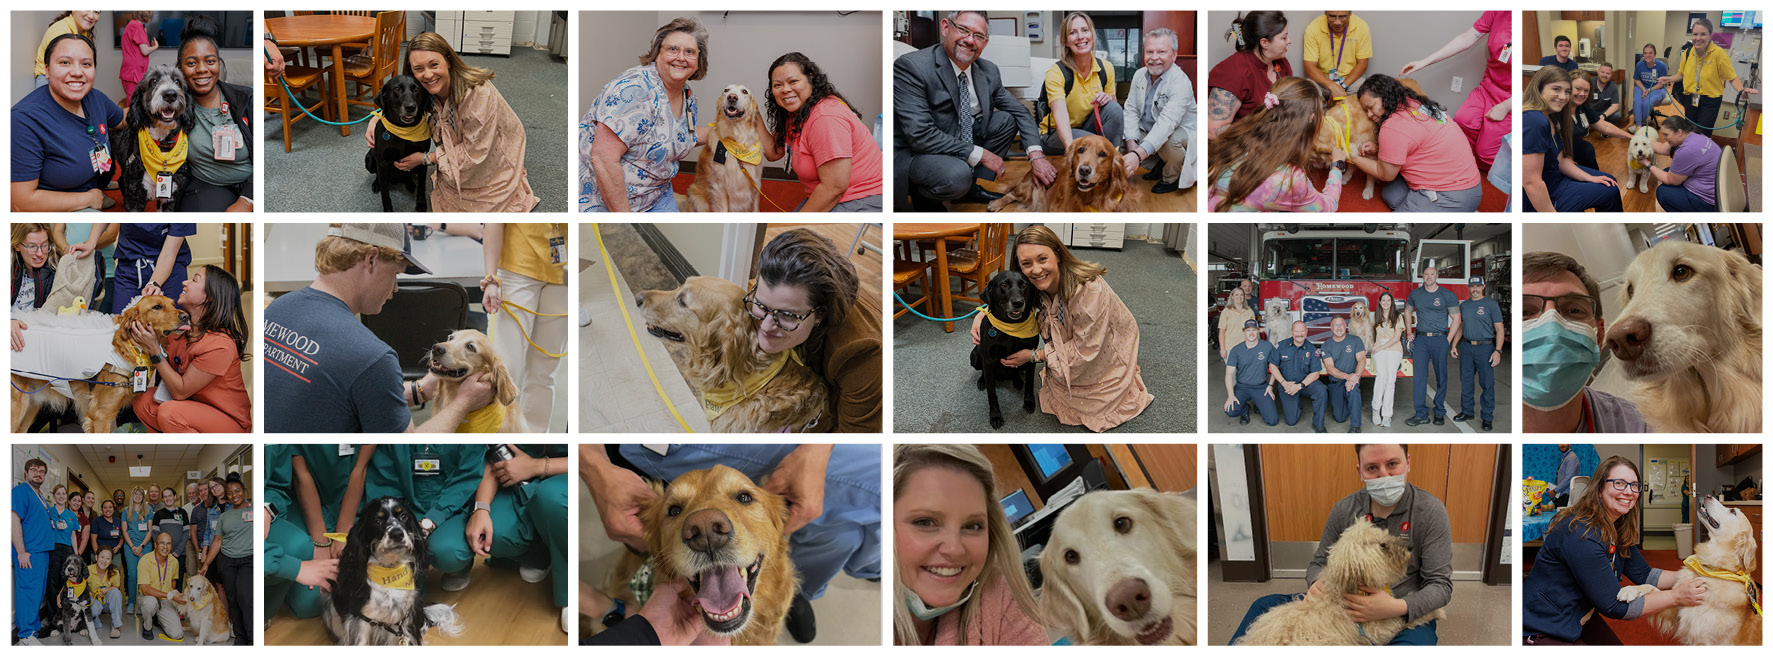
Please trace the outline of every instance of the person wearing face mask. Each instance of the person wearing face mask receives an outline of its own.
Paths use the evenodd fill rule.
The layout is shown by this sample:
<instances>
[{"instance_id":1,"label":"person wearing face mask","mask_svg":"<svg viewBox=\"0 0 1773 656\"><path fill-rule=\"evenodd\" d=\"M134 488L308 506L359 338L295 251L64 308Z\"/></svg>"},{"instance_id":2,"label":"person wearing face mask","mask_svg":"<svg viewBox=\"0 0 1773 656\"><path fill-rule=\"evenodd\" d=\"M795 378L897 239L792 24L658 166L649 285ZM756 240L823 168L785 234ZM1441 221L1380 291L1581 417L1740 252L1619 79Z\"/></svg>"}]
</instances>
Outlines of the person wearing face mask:
<instances>
[{"instance_id":1,"label":"person wearing face mask","mask_svg":"<svg viewBox=\"0 0 1773 656\"><path fill-rule=\"evenodd\" d=\"M1454 335L1451 355L1460 360L1461 410L1453 421L1467 421L1478 416L1474 409L1474 393L1481 387L1481 426L1484 431L1491 431L1495 400L1493 368L1500 364L1500 355L1505 338L1504 319L1498 303L1485 294L1486 287L1484 277L1474 276L1468 280L1469 299L1460 303L1460 315L1459 330ZM1460 355L1460 348L1465 348L1465 355Z\"/></svg>"},{"instance_id":2,"label":"person wearing face mask","mask_svg":"<svg viewBox=\"0 0 1773 656\"><path fill-rule=\"evenodd\" d=\"M894 446L894 525L895 591L893 611L895 645L1048 645L1046 629L1039 623L1036 602L1022 568L1019 544L997 499L1003 492L995 479L990 461L971 445L900 445Z\"/></svg>"},{"instance_id":3,"label":"person wearing face mask","mask_svg":"<svg viewBox=\"0 0 1773 656\"><path fill-rule=\"evenodd\" d=\"M1706 577L1696 577L1676 586L1678 572L1652 568L1644 558L1640 542L1642 525L1641 485L1637 465L1622 456L1610 456L1600 463L1580 499L1554 516L1532 567L1524 579L1522 618L1523 645L1622 645L1606 620L1631 621L1670 608L1700 605L1707 592ZM1652 584L1660 590L1648 594L1620 595L1622 577L1634 584Z\"/></svg>"},{"instance_id":4,"label":"person wearing face mask","mask_svg":"<svg viewBox=\"0 0 1773 656\"><path fill-rule=\"evenodd\" d=\"M1251 623L1268 610L1304 596L1343 594L1349 618L1356 623L1396 617L1412 622L1449 604L1452 594L1452 538L1449 518L1444 503L1427 491L1406 481L1412 465L1408 445L1386 444L1354 444L1358 471L1365 486L1334 503L1325 521L1323 533L1305 574L1306 594L1272 594L1255 600L1232 638L1231 645L1241 638ZM1386 588L1363 588L1355 593L1324 589L1320 578L1331 548L1350 524L1368 521L1409 542L1410 559L1403 578ZM1397 634L1388 645L1437 645L1437 621L1431 621Z\"/></svg>"},{"instance_id":5,"label":"person wearing face mask","mask_svg":"<svg viewBox=\"0 0 1773 656\"><path fill-rule=\"evenodd\" d=\"M1196 163L1200 150L1195 129L1197 109L1191 80L1175 65L1180 38L1173 30L1159 27L1144 36L1144 68L1134 76L1125 106L1123 163L1130 174L1145 165L1150 171L1144 179L1160 181L1150 190L1154 194L1164 194L1194 186L1196 178Z\"/></svg>"},{"instance_id":6,"label":"person wearing face mask","mask_svg":"<svg viewBox=\"0 0 1773 656\"><path fill-rule=\"evenodd\" d=\"M1328 394L1323 383L1319 379L1324 376L1323 355L1319 348L1307 339L1307 325L1302 321L1295 321L1291 326L1291 339L1282 342L1277 346L1269 365L1270 372L1279 383L1281 394L1279 398L1286 423L1290 426L1296 425L1301 413L1300 402L1302 398L1311 400L1313 407L1312 426L1317 433L1327 433L1325 422Z\"/></svg>"},{"instance_id":7,"label":"person wearing face mask","mask_svg":"<svg viewBox=\"0 0 1773 656\"><path fill-rule=\"evenodd\" d=\"M697 101L686 83L702 79L708 74L708 33L694 18L680 17L655 30L648 52L640 57L640 63L604 85L579 125L579 212L678 212L671 185L680 161L705 142L709 128L697 121Z\"/></svg>"},{"instance_id":8,"label":"person wearing face mask","mask_svg":"<svg viewBox=\"0 0 1773 656\"><path fill-rule=\"evenodd\" d=\"M882 210L882 154L866 124L821 68L800 52L791 52L778 57L769 67L769 94L765 109L774 128L764 143L764 158L773 162L789 154L789 166L809 196L795 210L799 212L878 212Z\"/></svg>"},{"instance_id":9,"label":"person wearing face mask","mask_svg":"<svg viewBox=\"0 0 1773 656\"><path fill-rule=\"evenodd\" d=\"M1606 334L1599 284L1576 260L1560 253L1540 251L1527 253L1523 260L1521 356L1522 368L1523 431L1538 433L1641 433L1649 430L1632 402L1586 386L1602 362L1600 346Z\"/></svg>"}]
</instances>

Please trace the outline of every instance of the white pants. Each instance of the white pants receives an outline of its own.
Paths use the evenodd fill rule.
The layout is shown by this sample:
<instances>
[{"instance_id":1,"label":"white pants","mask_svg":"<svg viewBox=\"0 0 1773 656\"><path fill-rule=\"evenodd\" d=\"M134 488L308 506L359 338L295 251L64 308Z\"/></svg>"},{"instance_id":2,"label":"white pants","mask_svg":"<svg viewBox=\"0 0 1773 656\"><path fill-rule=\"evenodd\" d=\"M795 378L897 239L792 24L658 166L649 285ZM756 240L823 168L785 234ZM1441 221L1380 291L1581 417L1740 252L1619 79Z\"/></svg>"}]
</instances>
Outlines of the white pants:
<instances>
[{"instance_id":1,"label":"white pants","mask_svg":"<svg viewBox=\"0 0 1773 656\"><path fill-rule=\"evenodd\" d=\"M568 316L542 317L512 308L517 318L516 323L502 307L489 321L494 349L501 355L512 378L519 386L519 408L529 432L547 432L550 426L554 400L555 374L563 359L550 357L530 345L522 333L527 332L536 345L552 353L561 353L565 350L570 325ZM501 302L512 302L541 314L569 314L568 287L563 284L551 284L500 268L497 273L500 282Z\"/></svg>"},{"instance_id":2,"label":"white pants","mask_svg":"<svg viewBox=\"0 0 1773 656\"><path fill-rule=\"evenodd\" d=\"M1398 372L1403 358L1401 351L1385 350L1374 353L1372 366L1375 374L1375 389L1372 407L1375 413L1382 418L1388 419L1392 416Z\"/></svg>"},{"instance_id":3,"label":"white pants","mask_svg":"<svg viewBox=\"0 0 1773 656\"><path fill-rule=\"evenodd\" d=\"M158 624L162 632L172 639L181 639L183 635L182 624L175 604L167 600L147 595L141 595L139 610L145 628L151 628L151 624Z\"/></svg>"}]
</instances>

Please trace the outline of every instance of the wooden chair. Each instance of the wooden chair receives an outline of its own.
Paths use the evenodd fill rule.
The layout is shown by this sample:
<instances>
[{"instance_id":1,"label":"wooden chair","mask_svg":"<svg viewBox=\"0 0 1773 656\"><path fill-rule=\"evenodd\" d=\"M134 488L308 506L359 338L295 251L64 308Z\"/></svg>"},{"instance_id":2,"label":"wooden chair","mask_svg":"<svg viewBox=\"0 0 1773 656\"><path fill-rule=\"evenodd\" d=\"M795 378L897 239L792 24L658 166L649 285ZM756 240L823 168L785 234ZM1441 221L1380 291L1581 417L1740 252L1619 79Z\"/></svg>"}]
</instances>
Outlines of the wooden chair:
<instances>
[{"instance_id":1,"label":"wooden chair","mask_svg":"<svg viewBox=\"0 0 1773 656\"><path fill-rule=\"evenodd\" d=\"M912 308L922 307L921 311L926 314L930 314L933 307L932 262L894 258L893 291L896 296L902 290L907 289L914 284L920 284L924 294L916 300L909 303ZM895 301L899 308L892 316L896 318L910 311L904 305L900 305Z\"/></svg>"},{"instance_id":2,"label":"wooden chair","mask_svg":"<svg viewBox=\"0 0 1773 656\"><path fill-rule=\"evenodd\" d=\"M359 42L342 44L341 48L344 54L347 58L351 56L371 49L372 43ZM348 10L344 11L331 11L326 13L332 15L355 16L364 17L372 17L379 18L379 12L371 10Z\"/></svg>"},{"instance_id":3,"label":"wooden chair","mask_svg":"<svg viewBox=\"0 0 1773 656\"><path fill-rule=\"evenodd\" d=\"M983 225L973 242L963 249L948 251L949 273L950 279L959 282L959 288L953 297L954 300L967 300L982 304L983 289L987 286L992 275L1004 268L1006 244L1013 224L1005 223L989 223Z\"/></svg>"},{"instance_id":4,"label":"wooden chair","mask_svg":"<svg viewBox=\"0 0 1773 656\"><path fill-rule=\"evenodd\" d=\"M345 83L357 84L356 92L347 99L348 103L375 108L374 96L380 92L384 79L400 71L400 49L405 31L405 11L387 11L376 15L377 27L371 49L345 58ZM364 100L366 92L370 100Z\"/></svg>"},{"instance_id":5,"label":"wooden chair","mask_svg":"<svg viewBox=\"0 0 1773 656\"><path fill-rule=\"evenodd\" d=\"M300 109L304 108L309 112L318 112L328 120L332 120L331 105L326 101L330 96L326 82L326 71L322 69L295 65L286 65L283 77L289 87L288 92L275 76L264 75L265 90L265 112L279 114L282 122L284 144L286 153L291 152L291 125L309 116ZM304 105L299 98L292 97L290 92L298 94L317 86L321 92L320 97L313 105Z\"/></svg>"}]
</instances>

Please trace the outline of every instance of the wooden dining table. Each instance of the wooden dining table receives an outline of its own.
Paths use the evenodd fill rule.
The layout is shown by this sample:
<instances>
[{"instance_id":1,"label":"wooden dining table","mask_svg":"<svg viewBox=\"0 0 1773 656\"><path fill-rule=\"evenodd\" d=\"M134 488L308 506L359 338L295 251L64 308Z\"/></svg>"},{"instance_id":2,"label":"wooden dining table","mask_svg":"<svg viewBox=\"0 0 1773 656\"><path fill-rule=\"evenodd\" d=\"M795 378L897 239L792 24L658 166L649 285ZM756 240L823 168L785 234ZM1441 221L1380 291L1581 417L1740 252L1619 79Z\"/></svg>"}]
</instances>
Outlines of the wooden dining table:
<instances>
[{"instance_id":1,"label":"wooden dining table","mask_svg":"<svg viewBox=\"0 0 1773 656\"><path fill-rule=\"evenodd\" d=\"M893 227L893 239L900 241L912 242L935 241L937 280L935 293L939 295L939 303L932 305L939 319L946 319L954 316L947 255L949 237L976 236L983 226L983 223L895 223ZM942 326L946 332L954 332L954 321L945 321Z\"/></svg>"},{"instance_id":2,"label":"wooden dining table","mask_svg":"<svg viewBox=\"0 0 1773 656\"><path fill-rule=\"evenodd\" d=\"M349 120L342 45L349 43L368 43L375 37L376 21L374 17L362 16L313 14L309 15L265 18L266 29L276 37L279 46L302 48L330 48L332 61L331 74L339 110L336 115L341 122ZM340 125L340 135L350 136L350 125Z\"/></svg>"}]
</instances>

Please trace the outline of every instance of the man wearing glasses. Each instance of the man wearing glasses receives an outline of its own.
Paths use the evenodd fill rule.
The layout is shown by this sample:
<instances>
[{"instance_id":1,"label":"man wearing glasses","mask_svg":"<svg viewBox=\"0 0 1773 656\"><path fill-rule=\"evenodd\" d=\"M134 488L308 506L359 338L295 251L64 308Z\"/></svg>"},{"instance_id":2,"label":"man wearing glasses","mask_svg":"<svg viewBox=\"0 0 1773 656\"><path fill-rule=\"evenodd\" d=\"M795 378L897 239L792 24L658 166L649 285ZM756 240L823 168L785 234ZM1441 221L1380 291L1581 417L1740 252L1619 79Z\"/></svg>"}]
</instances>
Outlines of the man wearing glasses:
<instances>
[{"instance_id":1,"label":"man wearing glasses","mask_svg":"<svg viewBox=\"0 0 1773 656\"><path fill-rule=\"evenodd\" d=\"M24 465L24 481L12 489L12 519L15 529L12 533L14 599L13 604L13 618L18 645L42 645L35 636L42 624L38 612L46 586L49 571L58 567L50 563L50 554L54 546L47 506L40 490L47 473L46 462L32 457Z\"/></svg>"},{"instance_id":2,"label":"man wearing glasses","mask_svg":"<svg viewBox=\"0 0 1773 656\"><path fill-rule=\"evenodd\" d=\"M984 204L1001 196L981 188L974 179L996 180L1005 170L1004 158L1018 134L1030 160L1031 173L1043 185L1051 184L1057 172L1043 154L1037 125L1025 106L1004 85L997 65L979 58L990 37L986 17L980 11L950 11L941 23L942 43L901 57L894 62L894 94L896 129L894 139L895 205L909 198L915 211L945 211L944 201Z\"/></svg>"},{"instance_id":3,"label":"man wearing glasses","mask_svg":"<svg viewBox=\"0 0 1773 656\"><path fill-rule=\"evenodd\" d=\"M1632 403L1586 386L1602 362L1600 346L1605 340L1605 326L1598 282L1573 258L1556 252L1530 252L1524 258L1522 309L1523 423L1525 432L1576 433L1647 433L1644 421Z\"/></svg>"}]
</instances>

